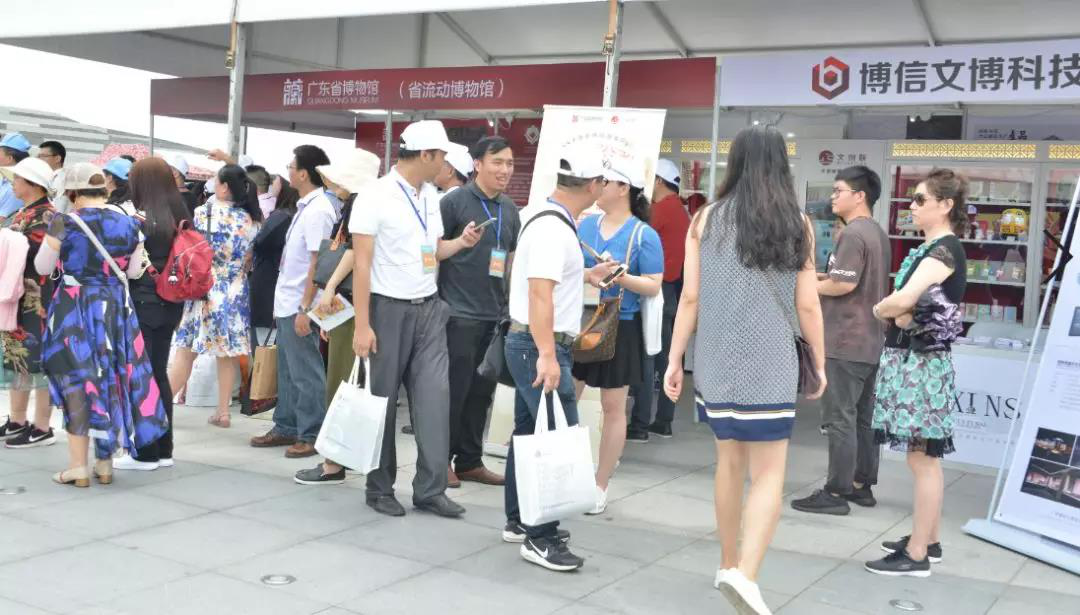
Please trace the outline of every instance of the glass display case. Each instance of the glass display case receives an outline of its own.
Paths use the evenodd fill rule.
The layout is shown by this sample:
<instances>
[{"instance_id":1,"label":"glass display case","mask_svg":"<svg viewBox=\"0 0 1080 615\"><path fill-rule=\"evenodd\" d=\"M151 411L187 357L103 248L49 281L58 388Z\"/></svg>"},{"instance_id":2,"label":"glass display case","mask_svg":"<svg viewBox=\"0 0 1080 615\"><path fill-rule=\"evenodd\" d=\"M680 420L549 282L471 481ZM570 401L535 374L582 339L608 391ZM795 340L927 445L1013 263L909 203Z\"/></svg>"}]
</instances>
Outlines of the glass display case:
<instances>
[{"instance_id":1,"label":"glass display case","mask_svg":"<svg viewBox=\"0 0 1080 615\"><path fill-rule=\"evenodd\" d=\"M957 163L947 165L969 178L970 193L967 208L970 229L960 238L964 245L967 261L967 288L963 306L965 323L988 322L1031 326L1038 313L1028 305L1029 274L1037 264L1032 260L1033 194L1038 170L1036 166L999 165L987 163ZM887 230L892 246L892 276L896 272L905 256L924 241L913 223L910 204L917 185L939 164L914 162L889 165L889 199Z\"/></svg>"},{"instance_id":2,"label":"glass display case","mask_svg":"<svg viewBox=\"0 0 1080 615\"><path fill-rule=\"evenodd\" d=\"M1068 211L1080 173L1080 166L1072 167L1054 167L1047 168L1045 206L1041 228L1055 238L1058 243L1064 242L1066 235L1064 227L1067 219ZM1039 285L1039 308L1044 300L1047 286L1044 282L1053 269L1059 250L1058 245L1040 232L1037 243L1041 248L1038 257ZM1056 288L1052 291L1050 304L1042 326L1049 327L1057 292Z\"/></svg>"}]
</instances>

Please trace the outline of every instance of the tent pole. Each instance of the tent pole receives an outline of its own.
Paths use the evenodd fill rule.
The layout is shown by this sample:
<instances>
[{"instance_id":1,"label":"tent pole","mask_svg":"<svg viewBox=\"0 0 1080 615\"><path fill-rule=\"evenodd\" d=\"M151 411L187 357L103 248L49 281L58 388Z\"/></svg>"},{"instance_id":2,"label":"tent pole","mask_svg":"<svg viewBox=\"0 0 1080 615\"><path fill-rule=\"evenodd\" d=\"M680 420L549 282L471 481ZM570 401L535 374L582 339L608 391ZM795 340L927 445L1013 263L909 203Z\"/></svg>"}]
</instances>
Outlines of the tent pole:
<instances>
[{"instance_id":1,"label":"tent pole","mask_svg":"<svg viewBox=\"0 0 1080 615\"><path fill-rule=\"evenodd\" d=\"M155 116L151 111L149 121L149 152L151 157L155 156Z\"/></svg>"},{"instance_id":2,"label":"tent pole","mask_svg":"<svg viewBox=\"0 0 1080 615\"><path fill-rule=\"evenodd\" d=\"M384 134L385 145L384 158L384 174L389 172L391 167L392 143L393 121L392 122L393 115L391 110L387 108L385 121Z\"/></svg>"},{"instance_id":3,"label":"tent pole","mask_svg":"<svg viewBox=\"0 0 1080 615\"><path fill-rule=\"evenodd\" d=\"M602 52L605 57L605 77L603 93L603 107L615 107L617 98L619 71L619 63L621 55L621 43L623 16L623 2L619 0L609 0L610 4L609 21L609 29L604 41Z\"/></svg>"},{"instance_id":4,"label":"tent pole","mask_svg":"<svg viewBox=\"0 0 1080 615\"><path fill-rule=\"evenodd\" d=\"M717 66L714 88L714 94L710 156L709 183L705 190L706 202L711 202L714 197L716 183L718 150L720 107L720 73L721 67Z\"/></svg>"},{"instance_id":5,"label":"tent pole","mask_svg":"<svg viewBox=\"0 0 1080 615\"><path fill-rule=\"evenodd\" d=\"M229 97L227 143L228 152L234 159L238 158L241 152L242 113L244 89L244 77L246 68L247 44L247 25L234 22L233 27L235 31L235 46L232 52L232 61L229 76Z\"/></svg>"}]
</instances>

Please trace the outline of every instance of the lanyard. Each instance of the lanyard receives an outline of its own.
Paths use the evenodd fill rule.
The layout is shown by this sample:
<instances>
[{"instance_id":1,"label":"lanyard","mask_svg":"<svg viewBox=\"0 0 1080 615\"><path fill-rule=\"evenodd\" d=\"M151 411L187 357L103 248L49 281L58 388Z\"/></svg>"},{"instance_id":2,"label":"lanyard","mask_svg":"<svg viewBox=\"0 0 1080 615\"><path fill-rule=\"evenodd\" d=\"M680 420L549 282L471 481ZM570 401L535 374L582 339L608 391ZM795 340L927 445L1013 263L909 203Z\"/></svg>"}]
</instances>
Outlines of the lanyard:
<instances>
[{"instance_id":1,"label":"lanyard","mask_svg":"<svg viewBox=\"0 0 1080 615\"><path fill-rule=\"evenodd\" d=\"M427 201L424 199L424 215L422 218L418 208L404 186L399 182L397 183L409 202L413 209L415 214L421 225L425 235L425 240L427 237L427 231L428 229L426 219L428 214Z\"/></svg>"},{"instance_id":2,"label":"lanyard","mask_svg":"<svg viewBox=\"0 0 1080 615\"><path fill-rule=\"evenodd\" d=\"M497 239L497 248L501 249L501 236L502 224L501 226L502 209L500 205L496 202L497 212L497 219L496 223L497 229L496 233ZM488 218L489 219L494 218L489 210L487 200L485 199L480 199L480 201Z\"/></svg>"},{"instance_id":3,"label":"lanyard","mask_svg":"<svg viewBox=\"0 0 1080 615\"><path fill-rule=\"evenodd\" d=\"M571 222L574 226L576 230L577 226L577 222L566 207L560 203L553 199L549 197L547 200L548 202L556 205L560 208L565 212L566 216Z\"/></svg>"}]
</instances>

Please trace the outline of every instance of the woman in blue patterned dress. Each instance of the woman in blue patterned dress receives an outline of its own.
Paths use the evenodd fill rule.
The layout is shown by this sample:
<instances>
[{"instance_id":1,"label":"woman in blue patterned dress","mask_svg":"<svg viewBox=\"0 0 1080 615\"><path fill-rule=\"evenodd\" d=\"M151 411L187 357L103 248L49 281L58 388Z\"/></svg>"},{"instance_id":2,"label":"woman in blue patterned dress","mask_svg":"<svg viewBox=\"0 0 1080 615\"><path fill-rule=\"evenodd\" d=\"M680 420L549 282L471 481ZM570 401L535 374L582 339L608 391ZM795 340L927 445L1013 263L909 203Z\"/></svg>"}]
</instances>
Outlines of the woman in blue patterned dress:
<instances>
[{"instance_id":1,"label":"woman in blue patterned dress","mask_svg":"<svg viewBox=\"0 0 1080 615\"><path fill-rule=\"evenodd\" d=\"M906 453L908 465L914 477L913 529L910 535L880 544L889 556L865 564L866 570L881 575L929 577L932 563L941 561L942 553L938 536L944 487L941 457L954 451L952 407L956 392L950 346L962 330L960 308L966 288L966 259L963 245L957 237L967 226L967 180L948 169L935 169L916 188L911 207L913 222L925 235L925 243L911 250L898 271L892 293L873 308L875 316L889 324L876 381L873 425L878 443L888 443L892 449Z\"/></svg>"},{"instance_id":2,"label":"woman in blue patterned dress","mask_svg":"<svg viewBox=\"0 0 1080 615\"><path fill-rule=\"evenodd\" d=\"M213 271L214 283L206 299L188 302L174 340L176 352L169 374L172 391L178 391L185 387L197 355L207 354L217 357L218 401L216 412L207 420L210 424L225 428L230 426L230 409L236 368L245 366L251 350L249 289L247 280L252 244L263 218L255 186L240 166L226 165L218 172L214 198L196 209L194 224L197 230L206 234L214 251Z\"/></svg>"},{"instance_id":3,"label":"woman in blue patterned dress","mask_svg":"<svg viewBox=\"0 0 1080 615\"><path fill-rule=\"evenodd\" d=\"M67 171L65 187L76 211L55 217L34 261L39 274L50 276L60 261L56 289L47 313L42 355L53 403L63 407L68 439L70 466L52 477L57 483L89 487L87 460L90 437L95 439L96 464L93 473L103 485L112 482L112 455L120 447L133 454L156 440L167 430L167 420L126 283L126 277L137 277L142 268L142 259L131 256L142 253L142 235L135 220L106 203L105 178L100 168L82 162ZM103 256L80 224L84 224L108 252L110 259ZM124 271L117 275L112 265Z\"/></svg>"}]
</instances>

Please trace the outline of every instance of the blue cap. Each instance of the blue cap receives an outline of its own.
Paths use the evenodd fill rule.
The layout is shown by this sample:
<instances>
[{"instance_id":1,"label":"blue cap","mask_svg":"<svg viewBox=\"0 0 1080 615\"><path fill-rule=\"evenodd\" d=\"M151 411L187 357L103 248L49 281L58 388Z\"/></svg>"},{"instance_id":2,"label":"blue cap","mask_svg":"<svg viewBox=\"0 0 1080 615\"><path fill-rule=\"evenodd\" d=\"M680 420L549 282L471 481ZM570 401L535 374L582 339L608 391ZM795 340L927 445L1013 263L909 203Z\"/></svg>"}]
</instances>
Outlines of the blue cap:
<instances>
[{"instance_id":1,"label":"blue cap","mask_svg":"<svg viewBox=\"0 0 1080 615\"><path fill-rule=\"evenodd\" d=\"M17 150L25 153L28 152L31 146L30 142L21 134L16 132L6 134L0 141L0 146Z\"/></svg>"},{"instance_id":2,"label":"blue cap","mask_svg":"<svg viewBox=\"0 0 1080 615\"><path fill-rule=\"evenodd\" d=\"M126 159L117 157L109 161L103 168L103 170L108 172L120 179L124 181L128 181L128 176L132 166L132 163Z\"/></svg>"}]
</instances>

